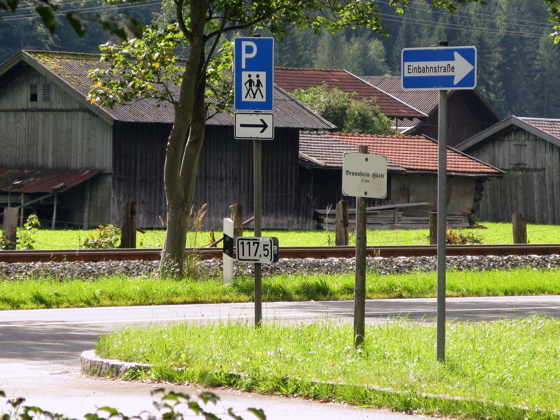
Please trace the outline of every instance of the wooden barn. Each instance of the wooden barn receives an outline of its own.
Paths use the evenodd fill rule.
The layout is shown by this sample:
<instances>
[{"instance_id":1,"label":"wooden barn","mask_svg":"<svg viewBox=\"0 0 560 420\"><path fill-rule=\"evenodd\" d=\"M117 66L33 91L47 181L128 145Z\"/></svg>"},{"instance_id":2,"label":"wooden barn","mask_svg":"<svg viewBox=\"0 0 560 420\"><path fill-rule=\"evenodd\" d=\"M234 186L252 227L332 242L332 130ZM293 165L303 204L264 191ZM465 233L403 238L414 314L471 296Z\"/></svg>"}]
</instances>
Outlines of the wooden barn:
<instances>
[{"instance_id":1,"label":"wooden barn","mask_svg":"<svg viewBox=\"0 0 560 420\"><path fill-rule=\"evenodd\" d=\"M92 82L87 76L88 70L100 67L99 55L40 51L22 51L0 66L0 208L30 203L25 208L37 211L43 220L52 218L54 208L58 209L57 220L66 225L91 226L110 223L120 225L122 203L129 199L139 200L137 225L145 228L162 227L166 217L166 207L163 183L163 169L167 138L172 127L173 107L157 107L149 99L109 109L90 104L85 99ZM297 228L310 226L312 215L300 201L302 196L299 165L299 133L301 129L331 129L335 127L279 88L275 90L275 140L263 142L263 228ZM252 214L253 205L252 182L252 141L234 140L232 115L219 113L208 121L205 142L199 163L195 201L197 205L208 203L206 228L219 229L231 203L241 203L248 219Z\"/></svg>"},{"instance_id":2,"label":"wooden barn","mask_svg":"<svg viewBox=\"0 0 560 420\"><path fill-rule=\"evenodd\" d=\"M494 109L476 89L470 90L449 90L448 95L448 145L454 146L490 127L500 121L500 117ZM361 78L373 85L391 94L404 102L428 115L426 119L396 119L396 126L403 134L412 135L423 135L438 140L438 112L439 90L404 90L401 85L400 76L361 76Z\"/></svg>"},{"instance_id":3,"label":"wooden barn","mask_svg":"<svg viewBox=\"0 0 560 420\"><path fill-rule=\"evenodd\" d=\"M523 118L511 116L458 145L458 149L502 169L506 174L503 178L489 184L486 189L480 211L481 220L497 222L511 222L513 212L520 210L524 218L531 224L560 224L560 141L560 119Z\"/></svg>"},{"instance_id":4,"label":"wooden barn","mask_svg":"<svg viewBox=\"0 0 560 420\"><path fill-rule=\"evenodd\" d=\"M354 206L354 200L342 195L342 171L343 153L348 152L358 152L358 145L367 145L369 153L385 156L388 160L388 199L368 199L368 206L399 205L404 216L412 217L417 223L427 225L428 212L437 210L438 145L436 141L425 136L386 136L362 134L305 132L300 135L300 157L307 170L306 176L299 176L307 184L304 189L311 192L311 206L316 209L326 209L329 205L333 206L341 199L349 199L349 204ZM449 147L447 157L448 182L447 197L447 214L464 216L464 223L478 218L478 209L484 185L488 183L492 184L503 175L503 171ZM419 207L417 203L425 203Z\"/></svg>"}]
</instances>

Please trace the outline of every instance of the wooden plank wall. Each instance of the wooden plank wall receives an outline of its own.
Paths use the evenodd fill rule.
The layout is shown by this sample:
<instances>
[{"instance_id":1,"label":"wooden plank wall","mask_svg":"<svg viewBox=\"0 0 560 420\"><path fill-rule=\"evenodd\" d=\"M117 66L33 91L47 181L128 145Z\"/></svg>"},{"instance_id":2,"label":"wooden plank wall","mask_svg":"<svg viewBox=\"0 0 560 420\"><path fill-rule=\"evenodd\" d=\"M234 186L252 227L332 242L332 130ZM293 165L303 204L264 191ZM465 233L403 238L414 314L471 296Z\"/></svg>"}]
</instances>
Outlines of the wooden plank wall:
<instances>
[{"instance_id":1,"label":"wooden plank wall","mask_svg":"<svg viewBox=\"0 0 560 420\"><path fill-rule=\"evenodd\" d=\"M195 204L198 209L203 203L208 203L208 208L205 229L222 229L223 218L227 217L229 205L236 203L242 204L245 221L253 216L253 142L249 140L235 140L233 134L233 127L219 126L207 127L205 142L200 156L195 197ZM299 225L298 209L299 173L299 131L295 129L277 128L275 132L275 139L271 141L262 141L263 207L262 229L296 229Z\"/></svg>"},{"instance_id":2,"label":"wooden plank wall","mask_svg":"<svg viewBox=\"0 0 560 420\"><path fill-rule=\"evenodd\" d=\"M122 204L129 199L138 200L137 219L137 226L147 228L161 228L160 215L165 222L166 218L166 204L163 179L165 156L167 141L172 125L168 124L129 123L114 122L114 159L112 210L111 222L120 227L122 216Z\"/></svg>"},{"instance_id":3,"label":"wooden plank wall","mask_svg":"<svg viewBox=\"0 0 560 420\"><path fill-rule=\"evenodd\" d=\"M560 199L560 148L551 143L523 130L516 128L503 134L497 138L468 153L474 157L506 171L506 175L501 180L493 179L486 185L481 204L481 220L497 222L511 222L511 217L514 211L519 209L526 220L533 224L560 224L560 207L558 203Z\"/></svg>"},{"instance_id":4,"label":"wooden plank wall","mask_svg":"<svg viewBox=\"0 0 560 420\"><path fill-rule=\"evenodd\" d=\"M495 120L489 122L484 120L470 104L465 98L462 92L456 92L449 97L448 106L448 145L454 146L475 135L499 121ZM421 123L418 128L411 134L416 135L424 134L434 139L438 139L438 112L436 111L429 117L425 123Z\"/></svg>"},{"instance_id":5,"label":"wooden plank wall","mask_svg":"<svg viewBox=\"0 0 560 420\"><path fill-rule=\"evenodd\" d=\"M71 170L93 169L107 171L112 171L112 127L98 117L61 89L32 68L3 88L0 94L0 139L0 165L7 167ZM29 102L29 85L37 83L39 95L37 102ZM42 101L42 88L44 84L51 84L51 100L47 102Z\"/></svg>"}]
</instances>

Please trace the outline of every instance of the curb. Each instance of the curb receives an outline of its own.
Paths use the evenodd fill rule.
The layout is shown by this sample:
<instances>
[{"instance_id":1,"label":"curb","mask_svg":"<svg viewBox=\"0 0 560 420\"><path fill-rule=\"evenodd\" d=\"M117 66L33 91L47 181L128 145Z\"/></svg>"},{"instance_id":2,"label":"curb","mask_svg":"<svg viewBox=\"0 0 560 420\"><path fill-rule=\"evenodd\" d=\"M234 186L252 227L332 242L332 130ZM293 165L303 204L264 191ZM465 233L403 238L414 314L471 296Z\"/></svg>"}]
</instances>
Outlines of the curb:
<instances>
[{"instance_id":1,"label":"curb","mask_svg":"<svg viewBox=\"0 0 560 420\"><path fill-rule=\"evenodd\" d=\"M284 382L293 384L309 391L317 387L323 387L336 392L346 390L354 394L359 394L368 399L371 407L384 408L392 407L398 411L409 413L420 411L450 417L465 416L465 405L473 412L471 416L467 415L466 418L490 418L509 419L560 420L560 412L554 411L548 413L542 411L538 408L532 409L522 406L507 406L501 403L443 395L438 395L408 391L397 391L391 388L375 386L363 386L325 381L303 381L299 379L284 378ZM97 356L94 350L82 352L81 357L81 374L94 376L119 377L132 370L147 372L151 371L151 365L147 364L124 362L112 359L103 359ZM229 372L225 374L234 382L251 380L246 374ZM387 405L388 400L393 403Z\"/></svg>"},{"instance_id":2,"label":"curb","mask_svg":"<svg viewBox=\"0 0 560 420\"><path fill-rule=\"evenodd\" d=\"M99 376L103 377L112 376L120 377L130 370L138 370L147 371L151 370L151 365L147 364L125 362L113 359L103 359L97 356L94 350L81 352L80 359L80 373L84 375Z\"/></svg>"}]
</instances>

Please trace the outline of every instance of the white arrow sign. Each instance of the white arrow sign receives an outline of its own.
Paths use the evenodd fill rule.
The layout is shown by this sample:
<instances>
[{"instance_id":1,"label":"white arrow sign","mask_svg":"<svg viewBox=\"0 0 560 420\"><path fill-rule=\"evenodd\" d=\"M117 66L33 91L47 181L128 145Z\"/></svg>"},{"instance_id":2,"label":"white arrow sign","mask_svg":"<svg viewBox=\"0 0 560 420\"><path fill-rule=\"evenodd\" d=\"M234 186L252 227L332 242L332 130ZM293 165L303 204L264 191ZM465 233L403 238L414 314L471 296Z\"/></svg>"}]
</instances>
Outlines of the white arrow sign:
<instances>
[{"instance_id":1,"label":"white arrow sign","mask_svg":"<svg viewBox=\"0 0 560 420\"><path fill-rule=\"evenodd\" d=\"M250 113L235 113L235 124L234 137L237 139L251 139L270 140L274 139L274 115L270 113L248 114Z\"/></svg>"},{"instance_id":2,"label":"white arrow sign","mask_svg":"<svg viewBox=\"0 0 560 420\"><path fill-rule=\"evenodd\" d=\"M454 52L454 61L436 61L414 62L407 62L404 67L405 77L427 76L454 76L454 86L458 83L475 68L457 52Z\"/></svg>"}]
</instances>

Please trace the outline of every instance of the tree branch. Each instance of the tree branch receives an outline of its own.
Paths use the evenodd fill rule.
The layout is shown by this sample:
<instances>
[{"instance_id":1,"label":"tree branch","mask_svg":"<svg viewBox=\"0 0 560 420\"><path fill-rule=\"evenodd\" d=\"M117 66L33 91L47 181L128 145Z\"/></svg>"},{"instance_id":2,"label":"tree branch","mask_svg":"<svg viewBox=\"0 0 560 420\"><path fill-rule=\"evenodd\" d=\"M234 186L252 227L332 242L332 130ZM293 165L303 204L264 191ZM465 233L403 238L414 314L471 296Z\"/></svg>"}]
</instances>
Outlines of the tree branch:
<instances>
[{"instance_id":1,"label":"tree branch","mask_svg":"<svg viewBox=\"0 0 560 420\"><path fill-rule=\"evenodd\" d=\"M202 75L206 73L207 66L217 46L226 24L228 13L229 5L226 5L222 19L221 25L216 38L208 54L205 58L205 60L200 73L197 78L195 89L198 88L203 78ZM209 39L205 37L205 41Z\"/></svg>"},{"instance_id":2,"label":"tree branch","mask_svg":"<svg viewBox=\"0 0 560 420\"><path fill-rule=\"evenodd\" d=\"M192 34L185 25L184 20L183 10L184 0L174 0L175 6L176 4L177 16L177 20L179 27L181 30L186 39L190 42L192 42Z\"/></svg>"}]
</instances>

